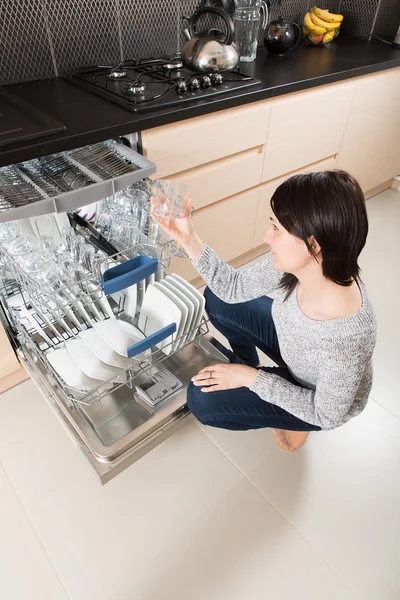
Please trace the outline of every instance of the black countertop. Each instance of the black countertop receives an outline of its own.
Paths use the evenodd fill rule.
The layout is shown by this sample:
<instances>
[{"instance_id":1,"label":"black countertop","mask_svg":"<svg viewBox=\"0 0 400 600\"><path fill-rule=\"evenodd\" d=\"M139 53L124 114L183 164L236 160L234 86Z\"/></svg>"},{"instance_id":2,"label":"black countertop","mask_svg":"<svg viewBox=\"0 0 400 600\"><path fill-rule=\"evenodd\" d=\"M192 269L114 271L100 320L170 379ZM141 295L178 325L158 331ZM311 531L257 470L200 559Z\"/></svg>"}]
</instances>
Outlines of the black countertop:
<instances>
[{"instance_id":1,"label":"black countertop","mask_svg":"<svg viewBox=\"0 0 400 600\"><path fill-rule=\"evenodd\" d=\"M128 111L80 88L64 79L54 79L6 86L7 89L67 126L66 131L41 138L11 144L0 149L0 166L16 163L36 157L104 140L112 137L131 133L248 103L388 69L400 66L400 51L378 41L369 42L357 39L339 39L329 46L320 48L302 44L283 58L275 58L267 55L264 49L260 48L255 62L244 66L243 71L261 80L261 85L211 99L201 100L164 111L153 111L137 114Z\"/></svg>"}]
</instances>

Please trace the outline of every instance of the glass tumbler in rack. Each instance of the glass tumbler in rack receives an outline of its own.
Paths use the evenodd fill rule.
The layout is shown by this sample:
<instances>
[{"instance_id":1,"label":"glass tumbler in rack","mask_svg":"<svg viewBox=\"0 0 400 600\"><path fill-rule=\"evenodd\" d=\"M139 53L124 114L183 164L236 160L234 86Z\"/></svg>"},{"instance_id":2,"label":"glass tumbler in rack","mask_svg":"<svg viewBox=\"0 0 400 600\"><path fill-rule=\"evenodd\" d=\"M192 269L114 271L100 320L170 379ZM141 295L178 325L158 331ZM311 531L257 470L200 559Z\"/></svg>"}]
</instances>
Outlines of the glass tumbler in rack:
<instances>
[{"instance_id":1,"label":"glass tumbler in rack","mask_svg":"<svg viewBox=\"0 0 400 600\"><path fill-rule=\"evenodd\" d=\"M9 252L14 258L22 267L26 259L32 252L38 249L38 242L36 238L31 235L26 236L20 235L12 242L9 248Z\"/></svg>"},{"instance_id":2,"label":"glass tumbler in rack","mask_svg":"<svg viewBox=\"0 0 400 600\"><path fill-rule=\"evenodd\" d=\"M8 222L0 223L0 244L6 248L8 248L14 241L14 240L19 237L23 235L17 222L13 221Z\"/></svg>"}]
</instances>

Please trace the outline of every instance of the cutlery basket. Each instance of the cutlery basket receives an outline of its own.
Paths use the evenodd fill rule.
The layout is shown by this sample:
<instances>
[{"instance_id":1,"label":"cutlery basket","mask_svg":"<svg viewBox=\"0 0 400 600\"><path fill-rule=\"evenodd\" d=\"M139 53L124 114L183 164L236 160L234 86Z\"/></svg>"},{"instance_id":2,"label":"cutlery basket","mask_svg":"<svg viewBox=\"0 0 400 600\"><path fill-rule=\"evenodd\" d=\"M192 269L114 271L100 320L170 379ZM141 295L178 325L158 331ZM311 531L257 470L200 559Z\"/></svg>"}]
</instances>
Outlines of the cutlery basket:
<instances>
[{"instance_id":1,"label":"cutlery basket","mask_svg":"<svg viewBox=\"0 0 400 600\"><path fill-rule=\"evenodd\" d=\"M115 139L103 142L9 166L0 168L0 222L54 213L63 213L108 197L136 182L150 176L156 171L156 164Z\"/></svg>"}]
</instances>

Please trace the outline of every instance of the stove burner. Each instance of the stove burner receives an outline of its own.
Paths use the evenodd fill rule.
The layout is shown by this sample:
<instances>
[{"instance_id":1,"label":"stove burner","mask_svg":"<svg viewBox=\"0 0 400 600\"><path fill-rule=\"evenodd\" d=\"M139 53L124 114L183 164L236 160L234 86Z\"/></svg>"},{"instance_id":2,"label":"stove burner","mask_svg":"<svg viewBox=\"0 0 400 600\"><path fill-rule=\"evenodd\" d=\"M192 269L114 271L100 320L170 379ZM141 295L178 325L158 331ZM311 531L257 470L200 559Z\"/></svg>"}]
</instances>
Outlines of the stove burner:
<instances>
[{"instance_id":1,"label":"stove burner","mask_svg":"<svg viewBox=\"0 0 400 600\"><path fill-rule=\"evenodd\" d=\"M167 71L178 69L178 70L183 68L183 64L181 61L178 61L174 62L166 63L162 65L162 69L166 70Z\"/></svg>"},{"instance_id":2,"label":"stove burner","mask_svg":"<svg viewBox=\"0 0 400 600\"><path fill-rule=\"evenodd\" d=\"M120 79L125 77L127 73L125 70L117 70L119 69L115 70L109 74L108 73L108 78L113 79Z\"/></svg>"},{"instance_id":3,"label":"stove burner","mask_svg":"<svg viewBox=\"0 0 400 600\"><path fill-rule=\"evenodd\" d=\"M144 95L146 91L146 85L142 83L136 83L129 87L124 90L124 93L135 96Z\"/></svg>"},{"instance_id":4,"label":"stove burner","mask_svg":"<svg viewBox=\"0 0 400 600\"><path fill-rule=\"evenodd\" d=\"M126 109L135 113L156 110L171 109L176 106L193 102L205 102L209 99L214 101L223 94L235 93L259 85L260 81L242 72L240 67L229 72L219 73L194 73L183 67L180 54L167 58L151 58L131 60L126 60L115 67L105 66L89 67L81 69L71 77L71 81L100 96L122 106Z\"/></svg>"}]
</instances>

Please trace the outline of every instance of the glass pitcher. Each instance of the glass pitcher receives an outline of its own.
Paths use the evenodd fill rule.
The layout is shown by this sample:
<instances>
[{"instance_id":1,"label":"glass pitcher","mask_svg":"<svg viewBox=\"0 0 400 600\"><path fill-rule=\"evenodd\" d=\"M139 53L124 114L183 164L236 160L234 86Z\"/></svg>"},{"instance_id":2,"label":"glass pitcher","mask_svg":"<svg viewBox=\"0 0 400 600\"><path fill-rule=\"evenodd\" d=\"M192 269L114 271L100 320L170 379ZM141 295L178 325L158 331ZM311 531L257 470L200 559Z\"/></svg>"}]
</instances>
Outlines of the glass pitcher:
<instances>
[{"instance_id":1,"label":"glass pitcher","mask_svg":"<svg viewBox=\"0 0 400 600\"><path fill-rule=\"evenodd\" d=\"M234 40L240 54L240 61L245 62L250 62L255 60L258 42L258 35L261 21L262 30L266 28L268 21L268 7L265 1L261 0L235 0L235 12L233 16L235 31Z\"/></svg>"}]
</instances>

